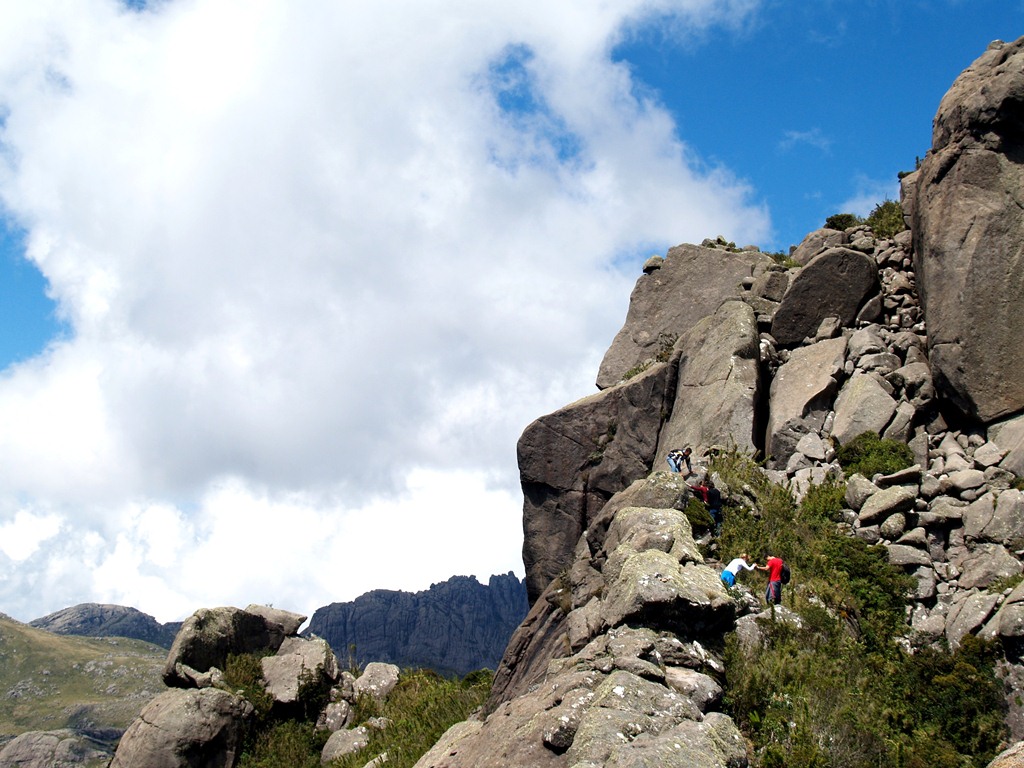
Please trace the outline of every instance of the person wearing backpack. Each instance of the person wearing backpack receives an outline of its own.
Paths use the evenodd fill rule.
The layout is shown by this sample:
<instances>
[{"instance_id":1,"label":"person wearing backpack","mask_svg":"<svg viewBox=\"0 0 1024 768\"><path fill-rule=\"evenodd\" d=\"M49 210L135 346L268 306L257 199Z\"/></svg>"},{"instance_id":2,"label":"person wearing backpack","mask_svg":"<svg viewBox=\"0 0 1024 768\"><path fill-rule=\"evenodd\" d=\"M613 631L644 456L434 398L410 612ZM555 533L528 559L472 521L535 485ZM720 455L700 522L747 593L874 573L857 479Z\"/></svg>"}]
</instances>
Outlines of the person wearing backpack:
<instances>
[{"instance_id":1,"label":"person wearing backpack","mask_svg":"<svg viewBox=\"0 0 1024 768\"><path fill-rule=\"evenodd\" d=\"M754 566L759 569L767 571L768 575L768 585L765 594L766 603L771 604L781 604L782 594L782 586L789 581L789 568L781 558L774 556L769 556L764 566Z\"/></svg>"}]
</instances>

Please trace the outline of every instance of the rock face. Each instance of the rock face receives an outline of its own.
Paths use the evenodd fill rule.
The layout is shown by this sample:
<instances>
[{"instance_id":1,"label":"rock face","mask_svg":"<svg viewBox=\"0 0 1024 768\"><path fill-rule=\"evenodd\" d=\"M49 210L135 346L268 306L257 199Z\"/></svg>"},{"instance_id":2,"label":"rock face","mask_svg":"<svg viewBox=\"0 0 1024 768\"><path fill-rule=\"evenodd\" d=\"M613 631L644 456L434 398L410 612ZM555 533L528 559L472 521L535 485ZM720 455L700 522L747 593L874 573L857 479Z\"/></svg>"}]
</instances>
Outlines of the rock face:
<instances>
[{"instance_id":1,"label":"rock face","mask_svg":"<svg viewBox=\"0 0 1024 768\"><path fill-rule=\"evenodd\" d=\"M664 413L670 412L675 394L676 366L672 363L660 363L631 379L534 421L523 433L516 448L524 497L524 537L523 554L528 595L531 603L563 567L582 532L613 494L646 474L654 461Z\"/></svg>"},{"instance_id":2,"label":"rock face","mask_svg":"<svg viewBox=\"0 0 1024 768\"><path fill-rule=\"evenodd\" d=\"M738 607L726 592L716 570L703 563L686 516L669 506L679 497L678 476L658 471L617 494L580 540L569 574L549 585L524 625L524 633L513 639L493 688L489 714L482 721L457 724L417 764L417 768L505 767L510 765L559 766L740 766L747 764L744 740L732 720L717 710L720 698L711 675L722 668L716 652L707 650L734 622Z\"/></svg>"},{"instance_id":3,"label":"rock face","mask_svg":"<svg viewBox=\"0 0 1024 768\"><path fill-rule=\"evenodd\" d=\"M464 675L475 670L496 667L512 633L527 614L526 584L511 573L491 577L486 585L480 584L475 577L457 576L417 593L383 590L375 590L346 603L333 603L314 612L307 633L324 638L338 656L348 662L351 646L355 647L355 662L361 665L373 660L395 664L405 668L427 667L444 674Z\"/></svg>"},{"instance_id":4,"label":"rock face","mask_svg":"<svg viewBox=\"0 0 1024 768\"><path fill-rule=\"evenodd\" d=\"M671 349L677 339L702 319L715 312L724 300L744 293L743 282L767 270L772 263L767 256L759 253L755 259L748 253L732 253L721 249L683 244L670 249L663 260L638 280L633 291L626 320L605 356L597 376L597 386L602 389L613 386L622 380L627 371Z\"/></svg>"},{"instance_id":5,"label":"rock face","mask_svg":"<svg viewBox=\"0 0 1024 768\"><path fill-rule=\"evenodd\" d=\"M727 444L752 452L759 443L755 435L757 427L755 414L760 405L761 387L758 328L754 311L747 303L735 300L723 303L715 312L694 325L676 344L680 352L676 391L670 417L662 430L656 455L663 456L678 446Z\"/></svg>"},{"instance_id":6,"label":"rock face","mask_svg":"<svg viewBox=\"0 0 1024 768\"><path fill-rule=\"evenodd\" d=\"M1024 303L1024 219L1021 215L1024 195L1024 39L1010 44L995 43L955 81L941 103L933 126L933 146L918 172L904 180L904 193L913 225L916 268L929 331L929 358L937 388L967 416L988 423L1024 410L1024 357L1021 345L1019 310Z\"/></svg>"},{"instance_id":7,"label":"rock face","mask_svg":"<svg viewBox=\"0 0 1024 768\"><path fill-rule=\"evenodd\" d=\"M169 649L180 626L180 622L161 624L151 616L133 608L115 605L85 603L61 610L31 621L30 625L58 634L100 637L127 637L146 641Z\"/></svg>"}]
</instances>

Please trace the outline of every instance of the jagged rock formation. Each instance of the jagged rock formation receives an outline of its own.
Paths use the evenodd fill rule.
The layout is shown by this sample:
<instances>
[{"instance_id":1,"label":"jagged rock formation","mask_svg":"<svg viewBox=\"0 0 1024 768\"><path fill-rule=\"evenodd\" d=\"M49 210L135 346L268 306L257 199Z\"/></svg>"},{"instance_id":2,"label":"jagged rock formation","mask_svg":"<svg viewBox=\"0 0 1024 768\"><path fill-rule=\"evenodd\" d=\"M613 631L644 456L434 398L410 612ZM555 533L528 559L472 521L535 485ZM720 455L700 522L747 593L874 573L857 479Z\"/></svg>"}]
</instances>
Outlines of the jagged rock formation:
<instances>
[{"instance_id":1,"label":"jagged rock formation","mask_svg":"<svg viewBox=\"0 0 1024 768\"><path fill-rule=\"evenodd\" d=\"M915 576L906 640L919 646L941 641L956 646L968 632L1002 638L1010 733L1024 739L1024 587L1000 587L1024 572L1024 493L1015 489L1024 468L1024 415L1020 300L1024 195L1019 173L1024 152L1024 39L994 46L957 81L936 117L935 147L904 188L903 206L913 230L880 240L867 226L812 232L794 252L801 267L786 269L753 250L723 251L716 242L672 248L664 259L649 259L634 291L627 322L602 364L598 393L531 423L518 444L524 499L524 560L532 608L506 650L485 714L453 728L417 768L481 765L632 766L746 765L736 728L706 692L722 679L720 649L725 631L754 632L749 601L730 599L696 550L682 509L687 491L681 477L662 471L665 451L688 441L699 454L727 444L765 452L769 477L802 495L811 483L844 475L834 460L836 449L867 430L910 445L918 465L890 476L848 477L843 532L885 549L889 562ZM723 343L712 330L725 324L716 311L755 318L757 365L750 366L749 343ZM694 307L687 292L715 257L724 265L710 306ZM690 386L695 367L719 383L736 374L742 385ZM709 678L705 686L692 684L693 675Z\"/></svg>"},{"instance_id":2,"label":"jagged rock formation","mask_svg":"<svg viewBox=\"0 0 1024 768\"><path fill-rule=\"evenodd\" d=\"M350 602L333 604L315 610L307 632L324 638L339 657L348 661L354 646L354 662L361 665L372 660L391 663L404 668L429 668L444 674L464 675L475 670L496 667L512 633L525 616L528 608L524 583L511 572L491 577L485 586L474 577L458 576L416 593L386 590L371 591Z\"/></svg>"},{"instance_id":3,"label":"jagged rock formation","mask_svg":"<svg viewBox=\"0 0 1024 768\"><path fill-rule=\"evenodd\" d=\"M136 609L124 606L92 603L84 603L55 612L29 622L29 625L58 634L101 637L127 637L146 641L169 649L182 622L160 624L155 618Z\"/></svg>"}]
</instances>

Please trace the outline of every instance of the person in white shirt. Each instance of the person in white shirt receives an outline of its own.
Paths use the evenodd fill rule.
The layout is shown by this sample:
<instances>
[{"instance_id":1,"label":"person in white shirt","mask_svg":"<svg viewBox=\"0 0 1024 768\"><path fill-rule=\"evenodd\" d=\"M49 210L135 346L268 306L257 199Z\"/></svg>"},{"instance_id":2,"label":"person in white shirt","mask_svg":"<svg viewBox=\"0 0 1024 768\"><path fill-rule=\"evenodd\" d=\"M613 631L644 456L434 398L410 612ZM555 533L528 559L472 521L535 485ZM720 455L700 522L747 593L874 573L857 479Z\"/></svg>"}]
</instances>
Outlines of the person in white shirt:
<instances>
[{"instance_id":1,"label":"person in white shirt","mask_svg":"<svg viewBox=\"0 0 1024 768\"><path fill-rule=\"evenodd\" d=\"M747 553L742 553L726 565L721 574L721 578L726 587L731 587L735 584L735 580L741 569L750 570L755 570L756 564L747 564Z\"/></svg>"}]
</instances>

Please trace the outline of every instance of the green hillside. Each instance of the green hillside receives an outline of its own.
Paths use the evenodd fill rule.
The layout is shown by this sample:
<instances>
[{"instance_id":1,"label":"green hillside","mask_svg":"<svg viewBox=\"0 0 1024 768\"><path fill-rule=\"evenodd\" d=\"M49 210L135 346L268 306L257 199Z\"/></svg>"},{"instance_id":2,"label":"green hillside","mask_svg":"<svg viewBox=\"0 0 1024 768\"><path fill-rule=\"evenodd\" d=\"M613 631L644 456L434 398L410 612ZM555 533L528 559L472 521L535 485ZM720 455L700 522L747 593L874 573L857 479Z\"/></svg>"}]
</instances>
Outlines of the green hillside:
<instances>
[{"instance_id":1,"label":"green hillside","mask_svg":"<svg viewBox=\"0 0 1024 768\"><path fill-rule=\"evenodd\" d=\"M125 638L93 638L58 635L25 625L0 613L0 743L27 731L69 728L103 738L109 738L128 726L145 704L165 688L160 675L168 651L153 644Z\"/></svg>"}]
</instances>

